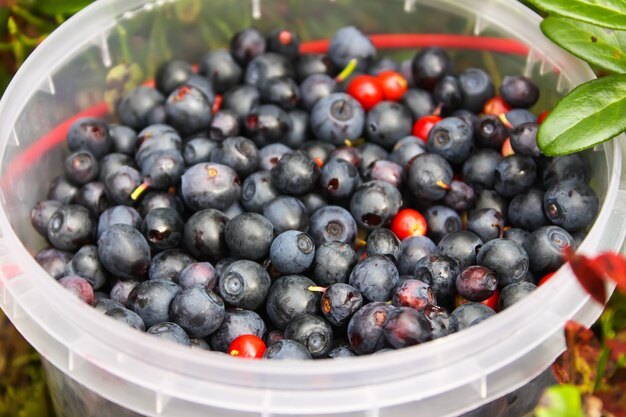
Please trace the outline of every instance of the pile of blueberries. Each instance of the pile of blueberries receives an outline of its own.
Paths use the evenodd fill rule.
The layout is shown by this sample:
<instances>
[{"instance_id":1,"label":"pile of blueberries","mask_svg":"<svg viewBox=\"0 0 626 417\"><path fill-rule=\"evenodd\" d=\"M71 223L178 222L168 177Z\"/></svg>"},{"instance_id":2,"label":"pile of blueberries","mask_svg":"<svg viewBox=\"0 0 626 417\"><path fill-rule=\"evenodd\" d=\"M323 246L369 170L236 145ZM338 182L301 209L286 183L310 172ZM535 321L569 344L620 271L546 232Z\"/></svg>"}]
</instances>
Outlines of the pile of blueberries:
<instances>
[{"instance_id":1,"label":"pile of blueberries","mask_svg":"<svg viewBox=\"0 0 626 417\"><path fill-rule=\"evenodd\" d=\"M203 349L226 352L236 337L254 334L266 344L264 359L333 358L368 354L423 343L475 325L525 297L562 265L564 246L576 247L598 212L598 197L588 185L591 170L580 154L552 158L542 155L535 140L540 121L528 109L538 101L539 89L526 76L505 76L498 94L490 75L475 67L454 75L449 54L439 47L424 48L402 64L379 57L371 40L354 27L345 27L332 36L327 54L300 54L298 34L281 28L265 36L251 27L235 34L228 49L207 52L196 67L177 59L159 67L153 86L138 86L118 102L116 124L93 118L81 118L69 128L64 173L51 182L46 200L38 202L31 212L32 225L51 244L35 258L59 283L104 314L148 334Z\"/></svg>"}]
</instances>

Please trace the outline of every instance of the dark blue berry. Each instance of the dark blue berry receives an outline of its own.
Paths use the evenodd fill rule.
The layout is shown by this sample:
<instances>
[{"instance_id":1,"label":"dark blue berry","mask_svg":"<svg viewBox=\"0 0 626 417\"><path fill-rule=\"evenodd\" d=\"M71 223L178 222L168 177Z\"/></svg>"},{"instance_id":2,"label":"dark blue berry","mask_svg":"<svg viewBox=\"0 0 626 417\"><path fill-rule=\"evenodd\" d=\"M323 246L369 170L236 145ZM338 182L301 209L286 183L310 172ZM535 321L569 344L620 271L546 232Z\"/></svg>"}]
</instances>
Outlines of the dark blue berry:
<instances>
[{"instance_id":1,"label":"dark blue berry","mask_svg":"<svg viewBox=\"0 0 626 417\"><path fill-rule=\"evenodd\" d=\"M180 291L172 301L170 314L171 320L183 328L191 337L198 338L203 338L208 336L217 330L224 320L225 310L224 304L221 298L205 286L201 285L197 285Z\"/></svg>"},{"instance_id":2,"label":"dark blue berry","mask_svg":"<svg viewBox=\"0 0 626 417\"><path fill-rule=\"evenodd\" d=\"M325 286L329 286L336 283L347 283L351 271L356 264L358 259L356 253L348 243L333 241L319 244L315 253L315 257L312 268L312 275L313 279L318 285Z\"/></svg>"}]
</instances>

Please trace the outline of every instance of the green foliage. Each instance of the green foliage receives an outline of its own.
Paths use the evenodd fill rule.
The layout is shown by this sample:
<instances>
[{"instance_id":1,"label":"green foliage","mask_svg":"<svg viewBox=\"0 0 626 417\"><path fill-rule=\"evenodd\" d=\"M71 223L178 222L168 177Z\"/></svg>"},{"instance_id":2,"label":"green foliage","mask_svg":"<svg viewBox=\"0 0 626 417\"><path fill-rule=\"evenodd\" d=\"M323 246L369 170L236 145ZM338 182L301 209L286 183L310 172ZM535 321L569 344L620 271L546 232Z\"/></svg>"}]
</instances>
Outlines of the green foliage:
<instances>
[{"instance_id":1,"label":"green foliage","mask_svg":"<svg viewBox=\"0 0 626 417\"><path fill-rule=\"evenodd\" d=\"M626 30L626 3L622 0L526 0L538 8L547 12L572 18L581 21L612 29Z\"/></svg>"},{"instance_id":2,"label":"green foliage","mask_svg":"<svg viewBox=\"0 0 626 417\"><path fill-rule=\"evenodd\" d=\"M538 406L535 410L535 417L584 417L582 407L581 394L575 385L564 384L550 387L545 392Z\"/></svg>"},{"instance_id":3,"label":"green foliage","mask_svg":"<svg viewBox=\"0 0 626 417\"><path fill-rule=\"evenodd\" d=\"M92 0L38 0L31 6L40 12L47 15L70 15L75 13L92 3Z\"/></svg>"}]
</instances>

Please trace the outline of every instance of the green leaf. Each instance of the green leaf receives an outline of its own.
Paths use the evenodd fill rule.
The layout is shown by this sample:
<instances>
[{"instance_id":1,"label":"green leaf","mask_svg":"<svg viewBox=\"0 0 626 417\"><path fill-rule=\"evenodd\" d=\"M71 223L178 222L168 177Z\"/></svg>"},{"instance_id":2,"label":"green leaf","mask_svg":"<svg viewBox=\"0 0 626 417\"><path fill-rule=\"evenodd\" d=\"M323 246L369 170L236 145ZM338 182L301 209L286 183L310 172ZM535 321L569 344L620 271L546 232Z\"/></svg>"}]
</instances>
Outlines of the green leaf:
<instances>
[{"instance_id":1,"label":"green leaf","mask_svg":"<svg viewBox=\"0 0 626 417\"><path fill-rule=\"evenodd\" d=\"M626 32L610 30L593 25L562 17L548 17L542 21L541 28L544 34L554 42L571 53L599 67L615 73L626 73Z\"/></svg>"},{"instance_id":2,"label":"green leaf","mask_svg":"<svg viewBox=\"0 0 626 417\"><path fill-rule=\"evenodd\" d=\"M551 156L564 155L592 147L598 144L611 139L626 130L626 75L616 75L590 81L577 87L566 96L560 100L544 121L539 129L537 139L539 147L545 155Z\"/></svg>"},{"instance_id":3,"label":"green leaf","mask_svg":"<svg viewBox=\"0 0 626 417\"><path fill-rule=\"evenodd\" d=\"M609 28L621 30L626 30L626 2L623 0L527 0L532 4L537 7L548 12Z\"/></svg>"},{"instance_id":4,"label":"green leaf","mask_svg":"<svg viewBox=\"0 0 626 417\"><path fill-rule=\"evenodd\" d=\"M564 385L558 385L550 387L543 393L539 403L535 409L535 417L584 417L582 407L581 394L575 386L566 384Z\"/></svg>"},{"instance_id":5,"label":"green leaf","mask_svg":"<svg viewBox=\"0 0 626 417\"><path fill-rule=\"evenodd\" d=\"M79 11L85 7L92 3L92 0L37 0L35 7L41 12L48 15L67 14L73 14Z\"/></svg>"}]
</instances>

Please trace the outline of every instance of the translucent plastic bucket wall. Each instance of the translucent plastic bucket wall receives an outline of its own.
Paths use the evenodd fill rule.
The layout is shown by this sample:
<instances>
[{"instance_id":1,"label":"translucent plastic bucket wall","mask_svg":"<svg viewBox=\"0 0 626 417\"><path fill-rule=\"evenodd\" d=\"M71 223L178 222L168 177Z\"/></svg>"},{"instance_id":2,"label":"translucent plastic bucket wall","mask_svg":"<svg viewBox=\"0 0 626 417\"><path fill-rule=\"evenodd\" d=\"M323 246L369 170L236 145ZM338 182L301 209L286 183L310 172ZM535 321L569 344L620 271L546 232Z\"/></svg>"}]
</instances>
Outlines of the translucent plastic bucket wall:
<instances>
[{"instance_id":1,"label":"translucent plastic bucket wall","mask_svg":"<svg viewBox=\"0 0 626 417\"><path fill-rule=\"evenodd\" d=\"M61 142L68 118L76 114L104 114L103 94L121 85L105 78L112 67L131 59L143 66L143 79L150 79L156 64L174 56L194 61L209 48L226 45L231 34L251 24L265 31L280 25L295 29L304 41L324 39L340 27L354 23L369 34L410 33L466 35L470 38L414 37L414 46L434 40L449 48L458 69L479 65L496 74L526 73L543 87L538 109L548 109L560 94L593 77L589 68L545 40L537 27L540 18L514 1L496 0L351 0L176 1L101 0L76 16L44 42L21 69L0 102L0 204L0 307L44 358L53 394L61 416L119 416L140 414L154 416L284 416L288 415L389 416L448 416L470 411L517 389L544 371L563 349L562 325L570 318L590 325L602 310L583 293L567 268L521 303L472 328L424 345L369 357L299 363L242 360L215 353L199 352L162 342L107 319L66 292L30 257L45 244L30 227L28 214L34 202L44 197L49 179L60 173L65 149ZM586 154L593 165L593 183L604 205L581 250L589 253L622 247L626 215L626 188L622 168L623 141L614 141ZM528 47L506 41L502 47L471 36L515 39ZM392 50L396 59L411 56L416 48Z\"/></svg>"}]
</instances>

